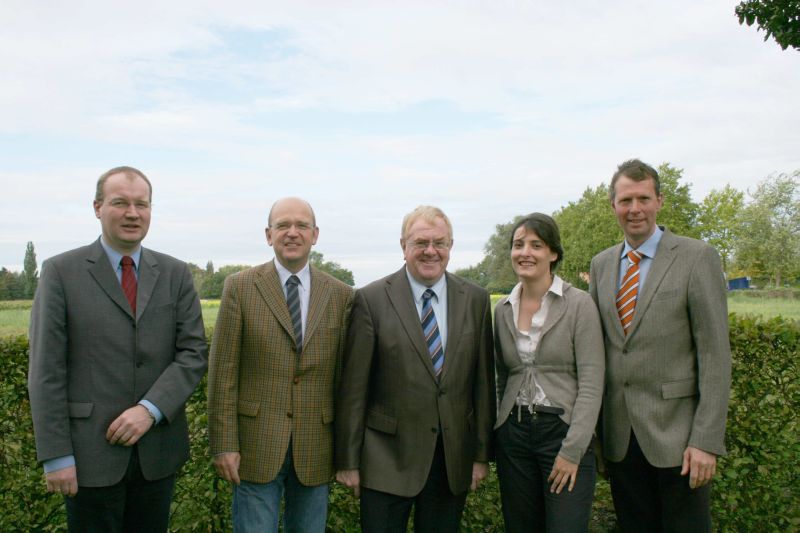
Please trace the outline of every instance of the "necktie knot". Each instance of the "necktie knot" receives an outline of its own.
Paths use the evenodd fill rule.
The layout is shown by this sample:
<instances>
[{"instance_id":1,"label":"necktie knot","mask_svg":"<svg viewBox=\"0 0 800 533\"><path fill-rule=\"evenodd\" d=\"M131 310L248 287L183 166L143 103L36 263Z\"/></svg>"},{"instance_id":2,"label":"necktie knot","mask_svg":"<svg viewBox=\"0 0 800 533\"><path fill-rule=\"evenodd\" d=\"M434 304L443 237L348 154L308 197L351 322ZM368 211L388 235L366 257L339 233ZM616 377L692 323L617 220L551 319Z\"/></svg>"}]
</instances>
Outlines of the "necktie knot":
<instances>
[{"instance_id":1,"label":"necktie knot","mask_svg":"<svg viewBox=\"0 0 800 533\"><path fill-rule=\"evenodd\" d=\"M630 262L638 265L643 257L641 253L636 250L632 250L628 252L627 257Z\"/></svg>"},{"instance_id":2,"label":"necktie knot","mask_svg":"<svg viewBox=\"0 0 800 533\"><path fill-rule=\"evenodd\" d=\"M437 295L435 293L432 289L428 288L424 292L422 296L424 302L426 300L430 300Z\"/></svg>"},{"instance_id":3,"label":"necktie knot","mask_svg":"<svg viewBox=\"0 0 800 533\"><path fill-rule=\"evenodd\" d=\"M124 269L126 267L131 267L135 264L131 256L123 256L121 260L121 263Z\"/></svg>"},{"instance_id":4,"label":"necktie knot","mask_svg":"<svg viewBox=\"0 0 800 533\"><path fill-rule=\"evenodd\" d=\"M299 278L295 275L291 275L287 280L286 282L286 286L289 287L293 286L296 287L300 284L300 282Z\"/></svg>"}]
</instances>

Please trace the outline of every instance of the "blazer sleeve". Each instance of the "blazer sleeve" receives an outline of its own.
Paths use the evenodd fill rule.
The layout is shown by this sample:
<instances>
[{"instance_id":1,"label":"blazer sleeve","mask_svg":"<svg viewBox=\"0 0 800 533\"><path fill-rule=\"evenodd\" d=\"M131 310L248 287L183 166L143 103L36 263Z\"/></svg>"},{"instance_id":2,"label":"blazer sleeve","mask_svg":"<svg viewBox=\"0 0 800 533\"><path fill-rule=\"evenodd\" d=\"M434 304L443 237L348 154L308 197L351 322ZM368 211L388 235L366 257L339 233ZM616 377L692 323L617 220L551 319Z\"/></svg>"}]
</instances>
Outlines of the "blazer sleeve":
<instances>
[{"instance_id":1,"label":"blazer sleeve","mask_svg":"<svg viewBox=\"0 0 800 533\"><path fill-rule=\"evenodd\" d=\"M373 319L368 302L362 290L356 290L344 354L341 381L336 398L335 433L335 466L337 470L358 469L364 437L366 408L369 394L369 381L376 341Z\"/></svg>"},{"instance_id":2,"label":"blazer sleeve","mask_svg":"<svg viewBox=\"0 0 800 533\"><path fill-rule=\"evenodd\" d=\"M28 384L38 461L43 461L73 454L67 399L67 330L65 297L61 280L56 265L50 261L44 261L32 308L29 335L30 344Z\"/></svg>"},{"instance_id":3,"label":"blazer sleeve","mask_svg":"<svg viewBox=\"0 0 800 533\"><path fill-rule=\"evenodd\" d=\"M173 361L167 366L142 399L150 401L161 411L167 421L171 421L183 411L185 403L197 386L207 369L208 351L200 302L188 266L184 263L179 263L180 273L176 276L178 285L175 321L175 352Z\"/></svg>"},{"instance_id":4,"label":"blazer sleeve","mask_svg":"<svg viewBox=\"0 0 800 533\"><path fill-rule=\"evenodd\" d=\"M238 276L232 275L225 280L212 342L209 364L208 393L208 415L210 452L214 454L239 451L237 408L238 402L239 370L241 351L242 329L242 312L239 300L237 282Z\"/></svg>"},{"instance_id":5,"label":"blazer sleeve","mask_svg":"<svg viewBox=\"0 0 800 533\"><path fill-rule=\"evenodd\" d=\"M731 380L731 357L728 326L727 299L722 267L718 254L711 246L705 245L700 251L700 255L689 277L688 297L691 328L697 356L699 398L691 428L688 445L718 455L725 454L724 437Z\"/></svg>"},{"instance_id":6,"label":"blazer sleeve","mask_svg":"<svg viewBox=\"0 0 800 533\"><path fill-rule=\"evenodd\" d=\"M577 374L577 394L572 411L570 427L558 454L576 465L588 448L596 425L602 400L605 371L605 355L603 337L599 314L593 300L585 293L581 292L574 319L574 337L573 341L574 356Z\"/></svg>"},{"instance_id":7,"label":"blazer sleeve","mask_svg":"<svg viewBox=\"0 0 800 533\"><path fill-rule=\"evenodd\" d=\"M503 311L501 306L504 300L502 300L495 306L494 321L494 342L493 346L495 363L496 395L497 406L501 405L508 379L509 372L504 360L504 356L500 336L500 328L505 327L502 321L501 315Z\"/></svg>"}]
</instances>

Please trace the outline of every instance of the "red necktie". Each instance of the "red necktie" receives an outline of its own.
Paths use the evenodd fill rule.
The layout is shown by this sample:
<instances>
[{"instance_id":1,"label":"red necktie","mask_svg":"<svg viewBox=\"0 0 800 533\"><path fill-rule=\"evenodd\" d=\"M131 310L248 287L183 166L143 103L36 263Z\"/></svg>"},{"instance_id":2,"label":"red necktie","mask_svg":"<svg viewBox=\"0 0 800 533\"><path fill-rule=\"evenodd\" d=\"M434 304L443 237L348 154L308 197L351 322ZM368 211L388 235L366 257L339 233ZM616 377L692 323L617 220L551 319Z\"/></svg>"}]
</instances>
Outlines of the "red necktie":
<instances>
[{"instance_id":1,"label":"red necktie","mask_svg":"<svg viewBox=\"0 0 800 533\"><path fill-rule=\"evenodd\" d=\"M134 270L134 260L129 256L124 256L121 261L122 267L122 274L121 283L123 291L127 299L134 314L136 311L136 304L137 282Z\"/></svg>"},{"instance_id":2,"label":"red necktie","mask_svg":"<svg viewBox=\"0 0 800 533\"><path fill-rule=\"evenodd\" d=\"M636 302L638 294L639 280L639 263L642 258L641 254L636 250L632 250L627 255L629 262L628 268L618 291L616 301L616 305L623 329L626 335L633 319Z\"/></svg>"}]
</instances>

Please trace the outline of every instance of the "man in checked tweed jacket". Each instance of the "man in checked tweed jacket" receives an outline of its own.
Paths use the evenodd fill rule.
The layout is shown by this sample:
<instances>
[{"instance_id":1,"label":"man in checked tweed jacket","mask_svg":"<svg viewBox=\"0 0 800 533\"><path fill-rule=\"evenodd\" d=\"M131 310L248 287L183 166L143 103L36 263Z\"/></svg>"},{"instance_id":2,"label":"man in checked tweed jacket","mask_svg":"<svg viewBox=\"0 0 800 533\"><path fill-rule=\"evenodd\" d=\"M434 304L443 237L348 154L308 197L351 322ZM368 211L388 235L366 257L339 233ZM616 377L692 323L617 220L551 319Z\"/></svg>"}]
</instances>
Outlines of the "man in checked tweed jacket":
<instances>
[{"instance_id":1,"label":"man in checked tweed jacket","mask_svg":"<svg viewBox=\"0 0 800 533\"><path fill-rule=\"evenodd\" d=\"M218 474L234 484L233 517L235 531L277 531L281 496L285 494L284 531L324 532L326 521L328 483L333 473L333 445L334 383L340 364L352 299L352 288L308 264L311 247L316 243L319 232L311 205L299 198L285 198L275 203L270 212L266 235L268 244L274 248L276 260L230 276L226 279L211 348L208 399L210 447ZM299 300L303 328L297 313L290 315L289 304Z\"/></svg>"}]
</instances>

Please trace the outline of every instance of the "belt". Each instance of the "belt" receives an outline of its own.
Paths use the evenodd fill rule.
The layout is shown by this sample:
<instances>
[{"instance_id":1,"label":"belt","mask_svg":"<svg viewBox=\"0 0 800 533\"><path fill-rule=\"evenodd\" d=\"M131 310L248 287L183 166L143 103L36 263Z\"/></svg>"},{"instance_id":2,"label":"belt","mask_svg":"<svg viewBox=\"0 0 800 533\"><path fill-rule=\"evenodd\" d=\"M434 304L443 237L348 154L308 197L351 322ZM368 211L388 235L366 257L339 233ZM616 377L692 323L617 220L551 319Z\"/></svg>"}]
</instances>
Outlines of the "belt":
<instances>
[{"instance_id":1,"label":"belt","mask_svg":"<svg viewBox=\"0 0 800 533\"><path fill-rule=\"evenodd\" d=\"M524 416L532 416L531 412L552 415L561 415L565 412L563 408L538 404L532 406L524 405L514 405L510 413L512 416L516 414L517 419L519 420Z\"/></svg>"}]
</instances>

